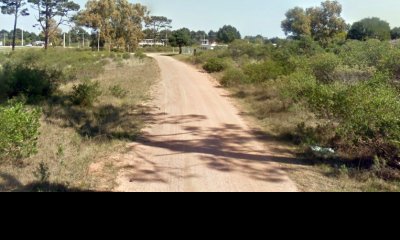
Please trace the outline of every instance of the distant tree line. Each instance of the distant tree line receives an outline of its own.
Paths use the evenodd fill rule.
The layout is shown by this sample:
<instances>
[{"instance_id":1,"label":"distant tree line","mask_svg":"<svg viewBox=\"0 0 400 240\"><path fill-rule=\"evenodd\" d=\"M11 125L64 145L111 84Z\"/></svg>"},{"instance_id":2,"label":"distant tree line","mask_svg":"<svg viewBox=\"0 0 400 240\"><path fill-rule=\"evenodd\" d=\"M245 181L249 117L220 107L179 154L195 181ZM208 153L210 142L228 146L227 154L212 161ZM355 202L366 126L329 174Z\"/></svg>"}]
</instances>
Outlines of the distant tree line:
<instances>
[{"instance_id":1,"label":"distant tree line","mask_svg":"<svg viewBox=\"0 0 400 240\"><path fill-rule=\"evenodd\" d=\"M3 30L0 31L0 41L3 42L4 42L5 39L5 43L2 44L4 45L11 46L13 41L14 31L15 30L8 31L3 29ZM24 40L24 44L31 44L35 42L36 41L40 41L41 39L41 37L37 34L34 32L32 32L24 31L23 36ZM22 37L22 29L17 28L15 36L16 36L16 45L21 45Z\"/></svg>"},{"instance_id":2,"label":"distant tree line","mask_svg":"<svg viewBox=\"0 0 400 240\"><path fill-rule=\"evenodd\" d=\"M326 0L319 6L305 9L300 7L296 7L287 11L286 18L281 25L283 30L288 37L293 39L310 38L321 43L321 45L326 46L332 43L339 42L348 39L360 40L377 39L381 40L400 39L400 28L391 29L389 23L380 19L375 17L371 18L367 18L349 25L345 21L342 17L342 5L337 1Z\"/></svg>"}]
</instances>

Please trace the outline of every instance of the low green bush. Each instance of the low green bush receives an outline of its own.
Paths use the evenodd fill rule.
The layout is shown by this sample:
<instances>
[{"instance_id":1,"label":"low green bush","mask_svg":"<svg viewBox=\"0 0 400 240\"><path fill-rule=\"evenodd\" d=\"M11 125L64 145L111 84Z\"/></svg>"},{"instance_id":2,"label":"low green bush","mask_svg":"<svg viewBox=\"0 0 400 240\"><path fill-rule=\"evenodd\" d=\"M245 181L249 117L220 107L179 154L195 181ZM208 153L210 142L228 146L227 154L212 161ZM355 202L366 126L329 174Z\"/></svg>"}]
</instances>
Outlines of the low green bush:
<instances>
[{"instance_id":1,"label":"low green bush","mask_svg":"<svg viewBox=\"0 0 400 240\"><path fill-rule=\"evenodd\" d=\"M143 51L139 50L135 52L135 57L141 60L145 59L147 57L145 53Z\"/></svg>"},{"instance_id":2,"label":"low green bush","mask_svg":"<svg viewBox=\"0 0 400 240\"><path fill-rule=\"evenodd\" d=\"M310 67L317 80L323 83L329 83L334 81L334 74L336 69L341 63L341 61L339 57L332 53L322 53L324 54L319 54L312 57L310 61Z\"/></svg>"},{"instance_id":3,"label":"low green bush","mask_svg":"<svg viewBox=\"0 0 400 240\"><path fill-rule=\"evenodd\" d=\"M76 105L79 105L87 107L93 106L93 105L101 95L102 93L99 82L96 82L86 81L82 83L73 87L73 92L71 98L72 103Z\"/></svg>"},{"instance_id":4,"label":"low green bush","mask_svg":"<svg viewBox=\"0 0 400 240\"><path fill-rule=\"evenodd\" d=\"M26 96L29 102L33 102L41 99L50 97L59 85L59 80L62 76L62 72L57 70L44 68L36 66L24 65L17 65L12 62L7 62L3 67L0 73L0 84L1 88L0 91L0 95L6 96L10 98L17 96L22 95Z\"/></svg>"},{"instance_id":5,"label":"low green bush","mask_svg":"<svg viewBox=\"0 0 400 240\"><path fill-rule=\"evenodd\" d=\"M223 71L226 67L226 64L224 60L219 58L211 58L203 65L203 69L209 73L219 72Z\"/></svg>"},{"instance_id":6,"label":"low green bush","mask_svg":"<svg viewBox=\"0 0 400 240\"><path fill-rule=\"evenodd\" d=\"M123 88L119 85L114 85L109 88L109 90L112 96L119 98L122 98L127 96L128 92L128 91Z\"/></svg>"},{"instance_id":7,"label":"low green bush","mask_svg":"<svg viewBox=\"0 0 400 240\"><path fill-rule=\"evenodd\" d=\"M277 79L278 77L286 74L286 71L284 67L279 63L275 61L271 60L268 60L263 62L250 64L245 66L243 70L245 74L246 75L247 75L250 82L254 83L258 83L265 82L265 81Z\"/></svg>"},{"instance_id":8,"label":"low green bush","mask_svg":"<svg viewBox=\"0 0 400 240\"><path fill-rule=\"evenodd\" d=\"M129 53L124 53L122 56L123 59L125 60L129 60L131 58L131 54Z\"/></svg>"},{"instance_id":9,"label":"low green bush","mask_svg":"<svg viewBox=\"0 0 400 240\"><path fill-rule=\"evenodd\" d=\"M41 115L39 110L27 108L22 102L10 102L4 106L0 106L0 162L7 160L14 161L31 156L37 152L37 144L39 133L40 122L39 121Z\"/></svg>"},{"instance_id":10,"label":"low green bush","mask_svg":"<svg viewBox=\"0 0 400 240\"><path fill-rule=\"evenodd\" d=\"M230 68L226 70L226 71L220 82L221 84L222 85L228 87L234 86L239 84L248 83L248 79L247 77L241 69L235 68Z\"/></svg>"}]
</instances>

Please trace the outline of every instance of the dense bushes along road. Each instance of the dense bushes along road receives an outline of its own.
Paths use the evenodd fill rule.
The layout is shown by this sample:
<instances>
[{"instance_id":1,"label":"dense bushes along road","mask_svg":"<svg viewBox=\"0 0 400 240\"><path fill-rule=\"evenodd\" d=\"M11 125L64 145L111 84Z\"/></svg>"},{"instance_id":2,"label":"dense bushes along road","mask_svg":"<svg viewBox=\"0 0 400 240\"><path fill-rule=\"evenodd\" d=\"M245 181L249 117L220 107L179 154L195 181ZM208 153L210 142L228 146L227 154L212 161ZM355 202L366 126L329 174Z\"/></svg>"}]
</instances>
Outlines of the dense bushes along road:
<instances>
[{"instance_id":1,"label":"dense bushes along road","mask_svg":"<svg viewBox=\"0 0 400 240\"><path fill-rule=\"evenodd\" d=\"M236 89L238 97L246 99L251 104L254 115L268 124L272 133L291 140L307 149L311 146L333 147L337 153L331 161L336 164L337 159L345 160L345 165L378 169L377 173L388 179L399 179L399 171L393 170L400 167L400 104L398 79L400 79L400 46L376 40L343 42L324 49L317 43L306 37L298 40L280 40L276 46L271 43L253 44L246 41L236 41L227 49L200 53L195 57L190 57L193 63L202 65L209 72L223 72L219 76L222 85Z\"/></svg>"}]
</instances>

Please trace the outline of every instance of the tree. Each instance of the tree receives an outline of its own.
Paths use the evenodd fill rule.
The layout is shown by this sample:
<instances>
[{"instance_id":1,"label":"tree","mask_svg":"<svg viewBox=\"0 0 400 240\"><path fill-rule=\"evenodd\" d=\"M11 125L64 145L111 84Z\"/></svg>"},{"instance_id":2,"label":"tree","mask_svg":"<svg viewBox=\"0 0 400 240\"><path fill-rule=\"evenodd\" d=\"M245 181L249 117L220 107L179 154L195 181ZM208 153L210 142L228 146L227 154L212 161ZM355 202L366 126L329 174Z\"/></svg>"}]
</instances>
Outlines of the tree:
<instances>
[{"instance_id":1,"label":"tree","mask_svg":"<svg viewBox=\"0 0 400 240\"><path fill-rule=\"evenodd\" d=\"M49 37L53 34L52 31L55 31L62 24L70 21L70 13L78 11L80 8L80 6L74 2L69 0L28 0L28 2L32 4L32 6L38 13L37 17L38 25L42 30L44 34L45 44L45 49L48 49L49 41ZM55 26L51 26L53 19L55 22Z\"/></svg>"},{"instance_id":2,"label":"tree","mask_svg":"<svg viewBox=\"0 0 400 240\"><path fill-rule=\"evenodd\" d=\"M146 7L140 4L134 4L130 3L126 0L89 0L86 5L86 9L80 12L76 18L79 25L91 28L95 31L100 31L100 36L101 42L104 42L108 44L110 50L114 47L119 48L123 48L127 50L133 49L137 47L140 40L143 39L144 35L142 31L142 24L146 19L148 15L148 11Z\"/></svg>"},{"instance_id":3,"label":"tree","mask_svg":"<svg viewBox=\"0 0 400 240\"><path fill-rule=\"evenodd\" d=\"M238 39L241 39L241 35L239 31L234 27L229 25L226 25L220 29L219 30L217 33L217 40L224 43L228 44Z\"/></svg>"},{"instance_id":4,"label":"tree","mask_svg":"<svg viewBox=\"0 0 400 240\"><path fill-rule=\"evenodd\" d=\"M90 35L89 34L86 30L81 27L77 26L72 27L68 33L69 38L70 42L74 43L78 43L81 42L83 37L85 37L85 38Z\"/></svg>"},{"instance_id":5,"label":"tree","mask_svg":"<svg viewBox=\"0 0 400 240\"><path fill-rule=\"evenodd\" d=\"M152 30L152 37L155 41L157 37L162 29L167 30L165 29L170 29L171 27L172 20L162 16L152 16L147 19L146 20L146 27Z\"/></svg>"},{"instance_id":6,"label":"tree","mask_svg":"<svg viewBox=\"0 0 400 240\"><path fill-rule=\"evenodd\" d=\"M244 39L251 43L256 44L265 44L267 42L267 38L265 38L265 37L261 35L256 35L258 36L246 36Z\"/></svg>"},{"instance_id":7,"label":"tree","mask_svg":"<svg viewBox=\"0 0 400 240\"><path fill-rule=\"evenodd\" d=\"M400 27L395 27L397 28L393 28L391 31L391 36L392 40L395 40L400 39Z\"/></svg>"},{"instance_id":8,"label":"tree","mask_svg":"<svg viewBox=\"0 0 400 240\"><path fill-rule=\"evenodd\" d=\"M191 39L190 30L186 28L184 28L173 32L169 40L170 44L175 47L179 47L179 54L182 54L182 47L185 46L190 45L191 43Z\"/></svg>"},{"instance_id":9,"label":"tree","mask_svg":"<svg viewBox=\"0 0 400 240\"><path fill-rule=\"evenodd\" d=\"M378 39L382 41L391 39L391 29L389 23L380 19L375 17L376 18L367 18L353 24L348 34L348 39L362 40L362 41L370 39Z\"/></svg>"},{"instance_id":10,"label":"tree","mask_svg":"<svg viewBox=\"0 0 400 240\"><path fill-rule=\"evenodd\" d=\"M290 36L297 39L301 37L302 36L310 36L311 34L311 20L309 16L307 14L305 10L299 7L289 10L286 14L286 18L282 23L281 25L283 30L287 36Z\"/></svg>"},{"instance_id":11,"label":"tree","mask_svg":"<svg viewBox=\"0 0 400 240\"><path fill-rule=\"evenodd\" d=\"M204 31L191 31L191 39L192 43L199 44L206 38L207 40L208 34Z\"/></svg>"},{"instance_id":12,"label":"tree","mask_svg":"<svg viewBox=\"0 0 400 240\"><path fill-rule=\"evenodd\" d=\"M208 39L210 43L212 43L216 41L217 41L217 34L216 32L211 30L208 34Z\"/></svg>"},{"instance_id":13,"label":"tree","mask_svg":"<svg viewBox=\"0 0 400 240\"><path fill-rule=\"evenodd\" d=\"M57 22L53 19L52 18L49 22L49 28L48 43L52 45L51 46L55 47L56 46L60 46L62 43L62 37L61 39L62 33L62 29L61 29L57 26ZM41 32L40 35L44 39L46 35L45 32Z\"/></svg>"},{"instance_id":14,"label":"tree","mask_svg":"<svg viewBox=\"0 0 400 240\"><path fill-rule=\"evenodd\" d=\"M342 10L342 5L338 1L334 1L326 0L328 1L322 2L320 7L310 8L306 10L306 12L310 19L311 29L311 34L315 40L320 42L321 44L325 46L330 43L330 41L336 37L336 35L343 33L347 30L347 25L345 21L341 16Z\"/></svg>"},{"instance_id":15,"label":"tree","mask_svg":"<svg viewBox=\"0 0 400 240\"><path fill-rule=\"evenodd\" d=\"M2 14L14 15L14 24L12 40L12 48L13 52L15 50L16 42L16 34L18 18L21 16L27 16L29 15L28 10L25 6L26 4L25 0L0 0L1 5L2 3L1 10Z\"/></svg>"}]
</instances>

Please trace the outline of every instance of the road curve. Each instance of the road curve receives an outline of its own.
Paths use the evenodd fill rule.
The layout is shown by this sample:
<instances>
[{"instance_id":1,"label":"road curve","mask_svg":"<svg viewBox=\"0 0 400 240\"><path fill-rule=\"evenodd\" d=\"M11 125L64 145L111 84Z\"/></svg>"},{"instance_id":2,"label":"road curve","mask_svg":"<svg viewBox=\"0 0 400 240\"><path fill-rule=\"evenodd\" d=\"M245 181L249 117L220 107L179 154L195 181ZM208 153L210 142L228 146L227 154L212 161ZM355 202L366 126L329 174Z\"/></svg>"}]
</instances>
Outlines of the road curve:
<instances>
[{"instance_id":1,"label":"road curve","mask_svg":"<svg viewBox=\"0 0 400 240\"><path fill-rule=\"evenodd\" d=\"M210 76L193 67L167 56L155 54L150 56L155 58L159 65L161 72L161 80L155 91L153 104L157 106L149 117L150 125L138 141L129 145L129 150L118 157L123 166L118 175L116 191L139 192L288 192L297 191L296 186L282 169L279 163L288 157L277 154L257 140L253 132L244 121L224 90L220 88Z\"/></svg>"}]
</instances>

